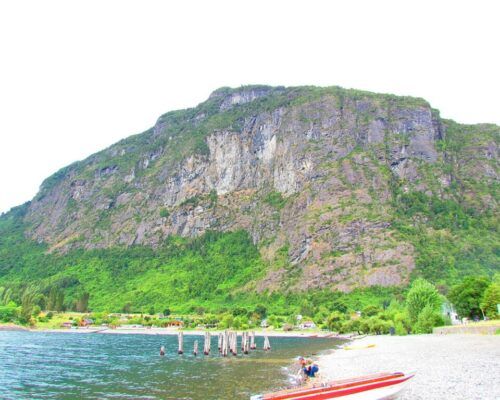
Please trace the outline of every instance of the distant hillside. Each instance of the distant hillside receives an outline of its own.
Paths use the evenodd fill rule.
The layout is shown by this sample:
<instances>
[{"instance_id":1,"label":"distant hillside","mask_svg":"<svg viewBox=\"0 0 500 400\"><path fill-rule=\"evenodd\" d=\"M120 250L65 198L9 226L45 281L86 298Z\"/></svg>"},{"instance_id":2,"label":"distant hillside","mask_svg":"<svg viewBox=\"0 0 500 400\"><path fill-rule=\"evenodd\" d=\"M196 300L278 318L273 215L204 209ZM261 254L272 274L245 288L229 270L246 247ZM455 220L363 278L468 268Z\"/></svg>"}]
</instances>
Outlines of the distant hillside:
<instances>
[{"instance_id":1,"label":"distant hillside","mask_svg":"<svg viewBox=\"0 0 500 400\"><path fill-rule=\"evenodd\" d=\"M136 309L152 304L157 307L238 304L265 301L285 307L287 301L300 302L301 293L321 293L328 302L340 292L384 293L406 287L412 276L424 276L439 285L447 286L467 274L490 274L499 270L498 199L499 171L498 164L500 127L491 124L463 125L442 118L425 100L338 88L245 86L238 89L220 88L195 108L170 112L160 117L154 127L60 170L44 181L34 200L0 217L0 285L22 285L33 282L46 292L55 286L65 291L69 302L84 291L90 293L90 305L97 309L118 309L127 304Z\"/></svg>"}]
</instances>

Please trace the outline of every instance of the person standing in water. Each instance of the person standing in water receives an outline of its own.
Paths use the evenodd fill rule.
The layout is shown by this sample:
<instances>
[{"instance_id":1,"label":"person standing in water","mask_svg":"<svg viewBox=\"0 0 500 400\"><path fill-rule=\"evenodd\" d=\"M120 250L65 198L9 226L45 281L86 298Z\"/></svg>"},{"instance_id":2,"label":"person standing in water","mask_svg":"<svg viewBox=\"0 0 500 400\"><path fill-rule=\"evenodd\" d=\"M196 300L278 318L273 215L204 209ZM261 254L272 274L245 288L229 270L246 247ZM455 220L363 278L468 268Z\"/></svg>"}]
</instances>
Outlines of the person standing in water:
<instances>
[{"instance_id":1,"label":"person standing in water","mask_svg":"<svg viewBox=\"0 0 500 400\"><path fill-rule=\"evenodd\" d=\"M163 346L161 346L160 351L160 356L164 356L165 354L165 347Z\"/></svg>"}]
</instances>

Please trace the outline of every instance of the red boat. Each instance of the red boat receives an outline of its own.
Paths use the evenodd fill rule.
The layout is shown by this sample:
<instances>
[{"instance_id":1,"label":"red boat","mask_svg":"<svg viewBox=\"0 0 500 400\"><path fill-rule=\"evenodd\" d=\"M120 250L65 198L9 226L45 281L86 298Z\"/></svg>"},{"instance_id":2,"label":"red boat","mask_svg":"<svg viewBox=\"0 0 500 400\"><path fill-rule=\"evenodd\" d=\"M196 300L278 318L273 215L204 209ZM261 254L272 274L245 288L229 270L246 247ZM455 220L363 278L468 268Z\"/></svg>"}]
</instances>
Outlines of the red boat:
<instances>
[{"instance_id":1,"label":"red boat","mask_svg":"<svg viewBox=\"0 0 500 400\"><path fill-rule=\"evenodd\" d=\"M284 390L267 394L252 396L250 400L328 400L332 399L349 400L384 400L395 399L407 383L416 373L407 374L400 372L393 373L382 373L362 376L354 378L332 381L324 384Z\"/></svg>"}]
</instances>

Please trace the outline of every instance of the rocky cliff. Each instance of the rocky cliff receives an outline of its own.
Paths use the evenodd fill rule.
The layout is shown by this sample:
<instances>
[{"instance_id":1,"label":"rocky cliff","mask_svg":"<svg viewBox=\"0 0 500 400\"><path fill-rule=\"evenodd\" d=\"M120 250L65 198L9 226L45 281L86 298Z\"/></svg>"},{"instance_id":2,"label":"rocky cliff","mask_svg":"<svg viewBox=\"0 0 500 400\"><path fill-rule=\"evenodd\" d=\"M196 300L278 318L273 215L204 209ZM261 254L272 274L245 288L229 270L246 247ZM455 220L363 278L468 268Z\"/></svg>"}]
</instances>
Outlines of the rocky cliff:
<instances>
[{"instance_id":1,"label":"rocky cliff","mask_svg":"<svg viewBox=\"0 0 500 400\"><path fill-rule=\"evenodd\" d=\"M257 291L284 288L301 289L325 287L347 291L355 287L377 285L389 286L407 283L421 256L415 237L406 235L401 222L424 229L423 236L440 230L432 224L430 211L413 212L416 201L424 196L432 206L452 203L469 215L497 215L499 127L492 125L463 126L441 118L423 99L376 94L339 88L247 86L235 89L219 88L206 101L191 109L170 112L160 117L154 127L141 134L130 137L84 160L66 167L44 181L38 194L29 205L24 218L26 238L47 245L49 253L64 254L78 248L89 249L142 245L158 248L171 235L194 237L209 231L247 230L268 266L266 274L255 283Z\"/></svg>"}]
</instances>

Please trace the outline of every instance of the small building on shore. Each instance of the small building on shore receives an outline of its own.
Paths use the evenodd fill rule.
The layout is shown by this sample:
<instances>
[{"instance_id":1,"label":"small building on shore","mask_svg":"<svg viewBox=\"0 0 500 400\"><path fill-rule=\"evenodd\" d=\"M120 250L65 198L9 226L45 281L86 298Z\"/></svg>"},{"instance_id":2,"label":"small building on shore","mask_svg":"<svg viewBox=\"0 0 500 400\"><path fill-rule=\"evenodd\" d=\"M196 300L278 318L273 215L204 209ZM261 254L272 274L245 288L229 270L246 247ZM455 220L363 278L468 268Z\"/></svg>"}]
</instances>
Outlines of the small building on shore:
<instances>
[{"instance_id":1,"label":"small building on shore","mask_svg":"<svg viewBox=\"0 0 500 400\"><path fill-rule=\"evenodd\" d=\"M450 319L452 325L459 325L463 323L463 322L459 317L457 313L452 304L445 302L442 306L442 315Z\"/></svg>"},{"instance_id":2,"label":"small building on shore","mask_svg":"<svg viewBox=\"0 0 500 400\"><path fill-rule=\"evenodd\" d=\"M310 320L306 320L308 321L304 321L299 324L299 329L314 329L316 328L316 324L312 321Z\"/></svg>"}]
</instances>

